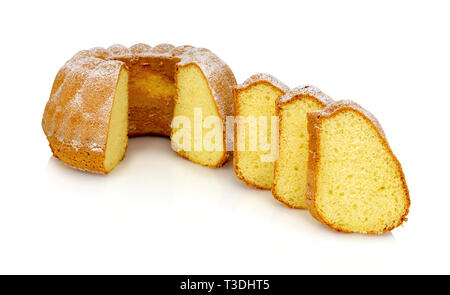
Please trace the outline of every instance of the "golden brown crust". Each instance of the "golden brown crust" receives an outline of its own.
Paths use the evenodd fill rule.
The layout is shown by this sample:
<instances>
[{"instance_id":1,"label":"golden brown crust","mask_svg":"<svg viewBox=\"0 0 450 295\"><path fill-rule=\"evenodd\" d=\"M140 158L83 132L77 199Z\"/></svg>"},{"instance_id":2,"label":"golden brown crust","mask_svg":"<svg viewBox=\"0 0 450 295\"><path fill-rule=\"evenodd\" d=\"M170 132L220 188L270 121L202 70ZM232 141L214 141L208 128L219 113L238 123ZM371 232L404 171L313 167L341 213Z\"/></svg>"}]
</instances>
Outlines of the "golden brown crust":
<instances>
[{"instance_id":1,"label":"golden brown crust","mask_svg":"<svg viewBox=\"0 0 450 295\"><path fill-rule=\"evenodd\" d=\"M265 73L259 73L253 75L240 84L235 86L234 88L241 91L246 89L255 84L262 82L275 87L276 88L280 90L285 94L290 90L289 87L275 77L269 74Z\"/></svg>"},{"instance_id":2,"label":"golden brown crust","mask_svg":"<svg viewBox=\"0 0 450 295\"><path fill-rule=\"evenodd\" d=\"M354 102L348 101L338 101L328 106L322 110L308 113L308 130L310 139L309 144L309 154L307 178L306 203L311 215L331 229L340 232L350 233L350 231L335 227L329 223L321 216L319 211L316 206L315 199L317 190L316 183L320 160L320 130L323 119L332 117L344 111L349 110L358 112L376 131L382 143L394 160L400 175L406 197L406 207L404 213L397 223L390 227L380 232L367 232L367 234L380 234L384 232L388 232L399 226L408 219L406 217L409 212L410 202L409 192L403 171L400 163L393 153L388 143L383 130L377 119L369 112Z\"/></svg>"},{"instance_id":3,"label":"golden brown crust","mask_svg":"<svg viewBox=\"0 0 450 295\"><path fill-rule=\"evenodd\" d=\"M294 88L290 90L284 95L279 97L276 102L276 114L279 119L279 132L278 145L280 145L280 141L281 131L284 125L282 120L281 111L284 106L294 103L299 100L306 99L310 99L314 100L323 107L333 102L333 99L324 93L319 89L311 85L306 85ZM278 158L274 164L274 181L272 187L272 194L274 198L282 203L286 206L293 209L306 209L307 207L298 206L294 206L285 201L282 197L277 194L277 190L276 188L277 184L278 166Z\"/></svg>"},{"instance_id":4,"label":"golden brown crust","mask_svg":"<svg viewBox=\"0 0 450 295\"><path fill-rule=\"evenodd\" d=\"M106 174L104 163L110 114L114 100L115 92L121 71L126 70L123 63L119 61L106 61L80 53L67 62L57 75L51 96L46 106L42 122L42 126L54 155L70 166L89 171ZM84 97L89 97L89 101L84 101Z\"/></svg>"},{"instance_id":5,"label":"golden brown crust","mask_svg":"<svg viewBox=\"0 0 450 295\"><path fill-rule=\"evenodd\" d=\"M242 83L233 87L233 96L235 108L235 115L236 117L240 116L240 111L239 107L238 98L239 93L255 85L261 84L265 84L276 89L280 91L284 94L289 91L289 87L279 80L272 75L263 73L253 75ZM237 148L238 147L237 140L237 125L235 121L234 132L234 144L233 165L234 171L237 177L246 184L247 187L250 186L256 189L265 190L270 190L270 188L265 188L260 186L245 178L239 168L239 158Z\"/></svg>"},{"instance_id":6,"label":"golden brown crust","mask_svg":"<svg viewBox=\"0 0 450 295\"><path fill-rule=\"evenodd\" d=\"M282 107L284 105L289 104L293 102L298 100L299 97L311 97L323 105L327 105L332 103L335 101L331 97L326 94L316 87L311 85L306 85L302 86L298 86L288 91L285 95L281 96L277 99L276 104L278 107Z\"/></svg>"},{"instance_id":7,"label":"golden brown crust","mask_svg":"<svg viewBox=\"0 0 450 295\"><path fill-rule=\"evenodd\" d=\"M170 44L161 44L154 47L142 43L133 45L129 48L119 44L113 45L106 49L99 47L81 51L74 55L61 69L56 76L46 108L43 115L42 125L54 155L73 167L95 172L105 173L98 163L105 154L106 137L109 114L108 110L103 109L104 114L100 117L92 116L90 125L83 124L73 125L73 122L79 122L82 115L78 114L74 117L66 114L67 104L84 84L89 74L96 68L103 64L111 64L129 69L131 77L137 68L148 68L164 75L175 83L174 78L177 64L195 63L202 71L209 84L220 114L223 118L233 114L232 86L236 84L234 76L230 68L221 60L207 49L184 46L176 47ZM157 120L149 120L149 114L155 115L155 109L140 107L130 100L129 116L131 117L129 135L133 136L147 134L170 135L170 123L172 119L175 97L161 104L157 111ZM96 88L102 88L103 92L115 89L107 77L103 82L99 80L85 91L84 96L90 97ZM91 99L87 102L83 101L80 107L89 109L100 105L97 99ZM84 133L90 133L89 137L94 137L90 145L83 142L73 141L80 137L85 138ZM226 152L217 166L222 166L230 157L230 153ZM54 134L58 135L60 144L56 144ZM120 69L116 68L114 72L118 76ZM75 154L79 154L79 163L77 162ZM70 108L76 114L75 106ZM67 124L72 125L69 129ZM69 150L72 145L73 151ZM87 146L88 150L84 151Z\"/></svg>"}]
</instances>

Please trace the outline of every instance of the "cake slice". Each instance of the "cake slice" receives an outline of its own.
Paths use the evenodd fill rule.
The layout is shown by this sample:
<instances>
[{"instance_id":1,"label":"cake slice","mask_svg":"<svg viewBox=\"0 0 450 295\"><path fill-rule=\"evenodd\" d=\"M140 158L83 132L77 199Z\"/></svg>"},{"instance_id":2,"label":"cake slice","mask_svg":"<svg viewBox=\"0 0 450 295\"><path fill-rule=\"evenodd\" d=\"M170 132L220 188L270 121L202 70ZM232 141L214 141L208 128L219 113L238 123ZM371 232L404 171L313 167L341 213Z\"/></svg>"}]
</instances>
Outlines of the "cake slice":
<instances>
[{"instance_id":1,"label":"cake slice","mask_svg":"<svg viewBox=\"0 0 450 295\"><path fill-rule=\"evenodd\" d=\"M409 210L410 202L408 190L403 172L399 162L392 152L381 127L375 117L354 102L348 101L339 101L328 106L323 110L308 113L308 129L310 140L306 198L308 207L313 216L333 230L344 232L352 232L378 234L392 230L407 220L406 216Z\"/></svg>"},{"instance_id":2,"label":"cake slice","mask_svg":"<svg viewBox=\"0 0 450 295\"><path fill-rule=\"evenodd\" d=\"M175 77L177 93L172 123L171 142L175 151L184 158L199 164L210 167L221 167L230 159L232 151L227 149L226 118L233 115L234 111L232 92L232 86L236 84L235 78L230 68L209 50L199 48L194 50L191 54L185 53L181 62L177 64Z\"/></svg>"},{"instance_id":3,"label":"cake slice","mask_svg":"<svg viewBox=\"0 0 450 295\"><path fill-rule=\"evenodd\" d=\"M276 99L285 93L290 89L274 77L267 74L258 74L251 77L242 84L233 88L233 94L235 102L236 114L235 136L234 149L234 169L237 176L248 185L261 189L271 189L273 180L274 162L277 156L278 126L278 119L276 116Z\"/></svg>"},{"instance_id":4,"label":"cake slice","mask_svg":"<svg viewBox=\"0 0 450 295\"><path fill-rule=\"evenodd\" d=\"M307 113L313 111L319 110L323 108L328 104L332 102L331 98L314 86L303 86L290 90L283 96L279 97L276 103L279 120L279 155L275 163L272 193L275 198L289 207L294 208L306 208L306 199L305 199L309 136L307 129Z\"/></svg>"}]
</instances>

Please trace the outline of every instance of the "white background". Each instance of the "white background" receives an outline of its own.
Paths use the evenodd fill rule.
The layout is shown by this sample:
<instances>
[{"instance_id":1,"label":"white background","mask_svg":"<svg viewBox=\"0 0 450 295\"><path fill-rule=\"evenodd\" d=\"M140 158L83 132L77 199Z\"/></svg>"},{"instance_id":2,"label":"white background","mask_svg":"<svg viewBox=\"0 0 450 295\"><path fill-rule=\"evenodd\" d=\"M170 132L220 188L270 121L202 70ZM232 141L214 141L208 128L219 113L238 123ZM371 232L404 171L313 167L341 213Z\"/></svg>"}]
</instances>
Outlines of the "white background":
<instances>
[{"instance_id":1,"label":"white background","mask_svg":"<svg viewBox=\"0 0 450 295\"><path fill-rule=\"evenodd\" d=\"M72 2L9 1L2 4L0 15L1 45L1 108L0 273L18 274L349 274L450 273L450 252L449 135L450 7L447 1L256 1L225 1L221 2L171 1L106 1L102 2L77 0ZM374 113L383 125L391 146L403 166L410 192L412 204L408 223L392 232L378 236L333 233L314 220L307 211L288 209L273 199L270 192L248 188L234 176L232 165L219 169L203 168L173 154L166 137L131 138L126 159L108 176L93 175L66 167L52 156L41 127L41 118L55 75L64 62L79 50L119 43L130 46L139 41L154 45L167 42L177 45L188 44L210 48L229 64L240 83L256 72L270 72L291 87L307 83L316 85L336 99L352 99Z\"/></svg>"}]
</instances>

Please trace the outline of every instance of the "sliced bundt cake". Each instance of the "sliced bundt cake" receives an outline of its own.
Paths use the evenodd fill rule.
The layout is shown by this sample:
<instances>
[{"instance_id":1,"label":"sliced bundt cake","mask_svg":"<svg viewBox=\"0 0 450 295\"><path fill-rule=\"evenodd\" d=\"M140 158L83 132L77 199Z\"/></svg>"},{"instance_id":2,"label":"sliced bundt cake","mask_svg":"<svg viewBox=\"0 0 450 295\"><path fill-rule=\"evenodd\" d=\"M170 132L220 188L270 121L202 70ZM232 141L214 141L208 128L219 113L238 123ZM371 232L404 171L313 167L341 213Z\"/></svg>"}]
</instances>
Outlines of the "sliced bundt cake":
<instances>
[{"instance_id":1,"label":"sliced bundt cake","mask_svg":"<svg viewBox=\"0 0 450 295\"><path fill-rule=\"evenodd\" d=\"M278 98L276 103L277 107L277 114L279 118L279 154L278 158L275 162L274 179L272 189L272 193L275 198L289 207L296 208L306 208L305 198L309 137L307 129L307 113L324 108L327 104L332 102L331 98L314 86L303 86L288 91L285 95Z\"/></svg>"},{"instance_id":2,"label":"sliced bundt cake","mask_svg":"<svg viewBox=\"0 0 450 295\"><path fill-rule=\"evenodd\" d=\"M175 47L169 44L161 44L152 48L145 44L137 44L129 48L122 45L113 45L107 49L95 48L79 52L63 66L56 76L50 97L44 112L42 125L54 155L70 166L94 172L108 173L123 158L127 144L127 136L150 134L169 136L178 130L179 125L172 131L171 124L176 106L178 116L185 116L192 125L192 115L194 108L203 113L205 119L208 115L216 119L200 121L200 126L205 126L206 139L212 138L215 143L215 150L211 151L204 148L194 152L177 149L178 153L184 157L201 164L215 167L223 165L229 158L230 153L226 151L224 125L225 117L233 114L232 87L236 82L230 68L209 50L190 46Z\"/></svg>"},{"instance_id":3,"label":"sliced bundt cake","mask_svg":"<svg viewBox=\"0 0 450 295\"><path fill-rule=\"evenodd\" d=\"M233 90L233 94L235 102L236 114L236 121L234 149L234 170L239 179L256 188L265 189L271 189L273 180L274 162L277 156L278 126L278 119L276 116L276 99L285 93L290 89L274 77L267 74L258 74L251 77L242 84L237 86Z\"/></svg>"},{"instance_id":4,"label":"sliced bundt cake","mask_svg":"<svg viewBox=\"0 0 450 295\"><path fill-rule=\"evenodd\" d=\"M391 230L405 221L409 210L410 202L408 190L403 172L399 162L392 152L381 127L375 117L354 102L348 101L342 101L331 104L322 110L308 113L308 130L310 138L310 148L306 196L309 209L313 216L331 229L338 231L377 234Z\"/></svg>"}]
</instances>

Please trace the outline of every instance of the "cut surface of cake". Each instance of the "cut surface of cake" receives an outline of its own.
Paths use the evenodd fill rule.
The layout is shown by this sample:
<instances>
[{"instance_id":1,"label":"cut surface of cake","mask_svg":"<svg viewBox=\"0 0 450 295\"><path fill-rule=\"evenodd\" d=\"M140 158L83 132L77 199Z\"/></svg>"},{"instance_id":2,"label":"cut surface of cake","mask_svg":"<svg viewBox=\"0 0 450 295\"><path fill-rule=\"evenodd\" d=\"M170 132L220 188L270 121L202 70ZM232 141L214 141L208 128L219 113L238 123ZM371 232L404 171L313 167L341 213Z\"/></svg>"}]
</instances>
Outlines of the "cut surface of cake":
<instances>
[{"instance_id":1,"label":"cut surface of cake","mask_svg":"<svg viewBox=\"0 0 450 295\"><path fill-rule=\"evenodd\" d=\"M144 44L136 44L129 48L122 45L113 45L106 49L98 47L80 51L62 67L55 78L50 97L45 109L42 121L42 126L54 155L65 163L76 168L93 172L108 173L124 156L129 136L152 134L166 136L170 136L172 131L171 127L177 95L177 75L177 67L196 66L199 71L197 77L207 86L199 90L197 83L191 87L183 78L178 79L186 85L182 90L192 97L198 91L201 98L198 105L187 99L181 99L180 108L200 108L207 114L215 114L223 125L226 115L233 115L232 87L236 82L230 68L221 60L207 49L184 46L176 47L169 44L161 44L154 47ZM229 154L224 150L216 153L207 151L206 156L191 157L187 155L180 155L195 162L209 166L222 166L229 158ZM211 93L206 97L201 91L207 89ZM225 142L225 133L221 132L221 143Z\"/></svg>"},{"instance_id":2,"label":"cut surface of cake","mask_svg":"<svg viewBox=\"0 0 450 295\"><path fill-rule=\"evenodd\" d=\"M109 122L105 156L105 171L109 172L124 158L128 142L128 72L124 68L119 74L119 80L117 84Z\"/></svg>"},{"instance_id":3,"label":"cut surface of cake","mask_svg":"<svg viewBox=\"0 0 450 295\"><path fill-rule=\"evenodd\" d=\"M208 50L204 49L189 52L190 48L186 48L183 60L177 64L176 77L177 97L175 101L174 118L172 122L172 130L171 141L175 151L183 157L202 165L212 167L222 167L230 158L232 152L227 150L226 119L234 114L234 106L232 92L232 86L236 84L235 78L228 66Z\"/></svg>"},{"instance_id":4,"label":"cut surface of cake","mask_svg":"<svg viewBox=\"0 0 450 295\"><path fill-rule=\"evenodd\" d=\"M275 198L289 207L294 208L306 208L306 201L305 197L307 168L309 146L309 137L307 127L307 113L313 111L319 110L323 108L328 104L332 102L331 98L314 86L302 86L291 90L277 99L277 114L279 118L279 156L275 162L274 179L272 189L272 193Z\"/></svg>"},{"instance_id":5,"label":"cut surface of cake","mask_svg":"<svg viewBox=\"0 0 450 295\"><path fill-rule=\"evenodd\" d=\"M306 196L308 208L313 216L333 230L344 232L352 232L378 234L392 230L404 222L408 213L410 204L409 194L404 175L400 163L392 152L382 129L380 125L373 115L352 101L340 101L329 105L321 111L309 112L308 117L308 130L310 138L310 156L308 164L308 172Z\"/></svg>"},{"instance_id":6,"label":"cut surface of cake","mask_svg":"<svg viewBox=\"0 0 450 295\"><path fill-rule=\"evenodd\" d=\"M166 69L158 71L154 70L151 65L145 64L130 65L130 74L131 72L129 87L130 106L129 107L130 120L129 125L129 135L134 136L150 134L169 136L171 131L170 126L173 113L174 104L174 100L176 96L176 90L173 73L169 74L164 73Z\"/></svg>"},{"instance_id":7,"label":"cut surface of cake","mask_svg":"<svg viewBox=\"0 0 450 295\"><path fill-rule=\"evenodd\" d=\"M233 94L235 102L236 116L234 150L234 169L237 176L248 185L261 189L271 189L273 180L274 166L274 162L277 156L278 134L278 119L276 115L276 100L287 92L289 88L273 76L266 74L256 74L245 81L244 83L237 86L233 89Z\"/></svg>"}]
</instances>

